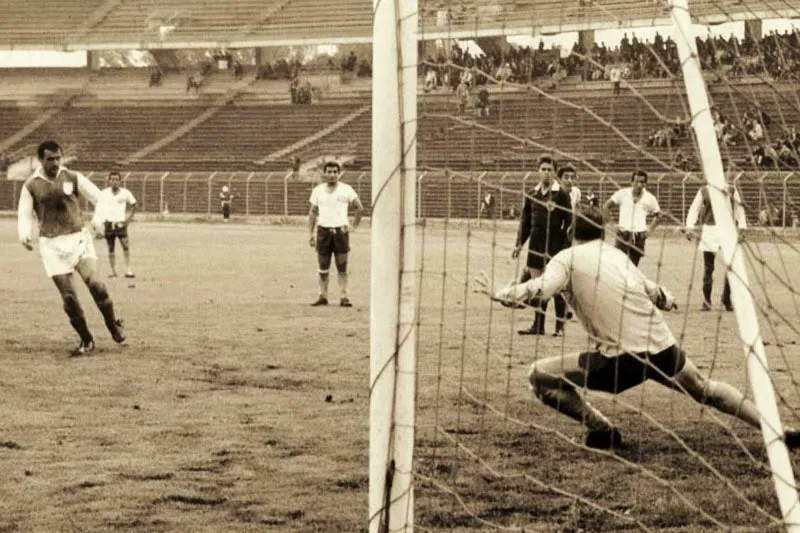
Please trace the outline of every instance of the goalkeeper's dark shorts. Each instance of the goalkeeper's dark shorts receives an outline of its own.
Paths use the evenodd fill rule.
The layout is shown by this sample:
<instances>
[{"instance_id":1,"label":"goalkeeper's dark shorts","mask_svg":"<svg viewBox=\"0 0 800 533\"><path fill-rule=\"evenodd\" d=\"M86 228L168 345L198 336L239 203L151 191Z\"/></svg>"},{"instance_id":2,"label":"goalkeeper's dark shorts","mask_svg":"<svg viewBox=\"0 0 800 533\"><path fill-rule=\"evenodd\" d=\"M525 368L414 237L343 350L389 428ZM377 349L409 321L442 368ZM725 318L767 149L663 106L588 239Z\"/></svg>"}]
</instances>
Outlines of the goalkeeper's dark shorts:
<instances>
[{"instance_id":1,"label":"goalkeeper's dark shorts","mask_svg":"<svg viewBox=\"0 0 800 533\"><path fill-rule=\"evenodd\" d=\"M656 354L645 353L637 354L624 353L618 356L605 356L598 351L584 352L579 355L579 365L586 373L586 385L589 389L612 393L620 393L639 385L645 381L651 379L672 388L672 382L669 378L673 377L683 369L686 358L685 353L676 344Z\"/></svg>"},{"instance_id":2,"label":"goalkeeper's dark shorts","mask_svg":"<svg viewBox=\"0 0 800 533\"><path fill-rule=\"evenodd\" d=\"M332 228L317 226L316 250L319 255L328 256L335 254L344 254L350 252L349 241L349 234L346 226Z\"/></svg>"}]
</instances>

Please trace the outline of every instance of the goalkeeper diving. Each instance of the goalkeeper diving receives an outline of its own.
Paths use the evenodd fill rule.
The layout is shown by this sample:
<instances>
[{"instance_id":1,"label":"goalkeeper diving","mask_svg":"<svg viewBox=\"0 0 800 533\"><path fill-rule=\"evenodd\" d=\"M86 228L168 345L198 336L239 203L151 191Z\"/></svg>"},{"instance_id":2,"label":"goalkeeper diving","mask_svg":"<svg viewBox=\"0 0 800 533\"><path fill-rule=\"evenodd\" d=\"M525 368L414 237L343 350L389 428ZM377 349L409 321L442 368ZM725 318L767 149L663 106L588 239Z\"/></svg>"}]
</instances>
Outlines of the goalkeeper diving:
<instances>
[{"instance_id":1,"label":"goalkeeper diving","mask_svg":"<svg viewBox=\"0 0 800 533\"><path fill-rule=\"evenodd\" d=\"M665 288L647 278L624 253L604 241L604 220L602 212L592 207L575 215L573 245L557 253L547 265L542 276L519 284L512 284L498 291L493 291L484 273L476 279L477 291L509 307L518 307L522 302L547 300L561 291L595 344L594 350L544 358L533 363L527 375L533 392L542 402L586 426L586 445L595 448L619 448L624 445L619 430L577 391L582 388L618 394L650 380L687 394L697 401L739 418L757 429L761 425L756 405L730 384L705 378L680 347L664 319L662 312L677 309L673 295ZM786 430L784 436L787 447L800 448L800 431Z\"/></svg>"}]
</instances>

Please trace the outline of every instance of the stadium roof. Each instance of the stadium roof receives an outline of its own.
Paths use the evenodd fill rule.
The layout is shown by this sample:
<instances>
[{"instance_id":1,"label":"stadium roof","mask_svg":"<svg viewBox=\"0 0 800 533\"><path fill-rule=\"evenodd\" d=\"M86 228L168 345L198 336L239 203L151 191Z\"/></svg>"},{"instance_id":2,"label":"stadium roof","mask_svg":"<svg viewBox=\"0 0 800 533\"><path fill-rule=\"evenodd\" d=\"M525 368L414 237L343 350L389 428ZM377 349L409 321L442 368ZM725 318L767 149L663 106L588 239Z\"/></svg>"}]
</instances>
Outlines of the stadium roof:
<instances>
[{"instance_id":1,"label":"stadium roof","mask_svg":"<svg viewBox=\"0 0 800 533\"><path fill-rule=\"evenodd\" d=\"M0 6L0 49L43 49L76 50L270 46L308 44L366 43L372 41L372 0L364 0L161 0L155 3L151 0L27 0L23 2L3 2L6 12ZM609 29L670 24L669 12L665 2L650 0L420 0L420 39L432 39L445 37L460 38L501 35L550 34L588 29ZM714 24L747 19L800 18L800 3L794 0L690 0L690 10L697 23Z\"/></svg>"}]
</instances>

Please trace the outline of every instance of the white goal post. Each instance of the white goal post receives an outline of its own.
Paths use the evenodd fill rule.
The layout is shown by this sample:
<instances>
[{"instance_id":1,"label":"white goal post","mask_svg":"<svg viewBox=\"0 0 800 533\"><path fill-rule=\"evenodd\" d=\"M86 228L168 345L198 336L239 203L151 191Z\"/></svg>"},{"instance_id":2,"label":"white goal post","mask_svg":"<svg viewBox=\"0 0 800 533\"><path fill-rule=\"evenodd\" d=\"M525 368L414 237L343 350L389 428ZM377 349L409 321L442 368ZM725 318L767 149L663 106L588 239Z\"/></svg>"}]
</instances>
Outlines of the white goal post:
<instances>
[{"instance_id":1,"label":"white goal post","mask_svg":"<svg viewBox=\"0 0 800 533\"><path fill-rule=\"evenodd\" d=\"M708 95L698 56L687 0L669 0L670 13L676 30L676 43L681 64L686 91L703 170L708 186L709 196L715 219L720 231L721 249L731 289L731 296L741 341L744 349L748 376L761 419L762 432L783 518L790 533L800 532L800 503L788 450L783 439L783 431L772 381L770 377L755 305L751 293L736 226L729 201L725 195L728 188L720 151L715 133Z\"/></svg>"},{"instance_id":2,"label":"white goal post","mask_svg":"<svg viewBox=\"0 0 800 533\"><path fill-rule=\"evenodd\" d=\"M416 212L417 46L418 21L416 0L374 0L373 80L372 95L372 209L371 217L370 386L369 532L374 533L385 531L412 531L414 507L412 476L415 422L416 312L416 265L415 244Z\"/></svg>"}]
</instances>

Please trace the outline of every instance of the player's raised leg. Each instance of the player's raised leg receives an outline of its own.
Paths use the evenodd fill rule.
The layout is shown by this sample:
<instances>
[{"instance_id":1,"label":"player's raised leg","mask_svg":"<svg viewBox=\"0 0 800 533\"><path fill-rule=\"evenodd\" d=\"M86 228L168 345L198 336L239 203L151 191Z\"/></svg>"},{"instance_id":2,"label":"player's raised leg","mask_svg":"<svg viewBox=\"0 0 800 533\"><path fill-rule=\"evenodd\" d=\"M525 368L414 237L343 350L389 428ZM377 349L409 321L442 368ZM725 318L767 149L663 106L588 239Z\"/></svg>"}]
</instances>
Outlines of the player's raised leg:
<instances>
[{"instance_id":1,"label":"player's raised leg","mask_svg":"<svg viewBox=\"0 0 800 533\"><path fill-rule=\"evenodd\" d=\"M728 383L705 378L693 362L687 358L681 371L674 376L674 383L680 386L678 390L683 390L699 403L709 405L722 412L736 417L756 428L760 428L760 420L757 408L753 402L745 397L743 393Z\"/></svg>"},{"instance_id":2,"label":"player's raised leg","mask_svg":"<svg viewBox=\"0 0 800 533\"><path fill-rule=\"evenodd\" d=\"M124 342L126 338L124 332L122 322L116 317L112 300L104 283L98 279L96 268L96 259L82 259L75 268L80 275L90 292L97 306L104 318L105 323L113 339L118 343Z\"/></svg>"},{"instance_id":3,"label":"player's raised leg","mask_svg":"<svg viewBox=\"0 0 800 533\"><path fill-rule=\"evenodd\" d=\"M73 356L84 355L92 352L95 347L94 338L90 331L87 323L73 283L73 277L71 273L58 274L51 277L59 292L63 303L63 308L67 315L71 325L78 334L80 338L80 345L71 352Z\"/></svg>"}]
</instances>

